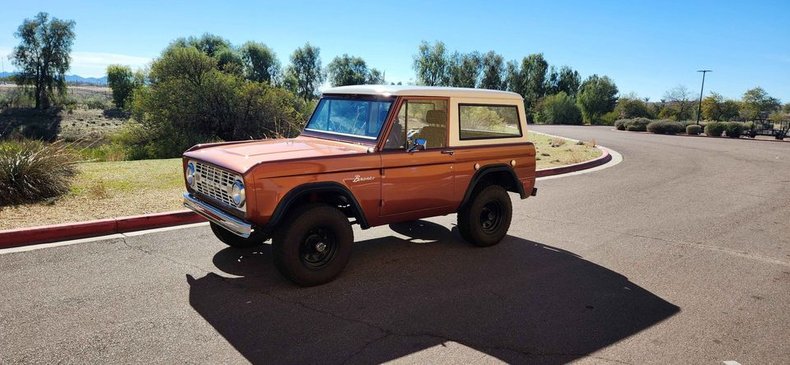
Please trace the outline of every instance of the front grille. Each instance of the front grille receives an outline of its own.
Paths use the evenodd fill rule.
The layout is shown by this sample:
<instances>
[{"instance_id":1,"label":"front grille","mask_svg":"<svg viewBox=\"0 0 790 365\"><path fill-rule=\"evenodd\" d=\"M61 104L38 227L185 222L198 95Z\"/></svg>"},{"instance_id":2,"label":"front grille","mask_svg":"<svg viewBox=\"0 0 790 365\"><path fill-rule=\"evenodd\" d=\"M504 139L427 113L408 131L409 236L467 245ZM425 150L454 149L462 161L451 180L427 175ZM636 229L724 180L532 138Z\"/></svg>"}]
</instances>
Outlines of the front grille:
<instances>
[{"instance_id":1,"label":"front grille","mask_svg":"<svg viewBox=\"0 0 790 365\"><path fill-rule=\"evenodd\" d=\"M195 169L197 178L195 184L195 190L199 193L214 199L233 208L241 208L234 203L230 195L231 187L237 176L213 166L199 162L195 162Z\"/></svg>"}]
</instances>

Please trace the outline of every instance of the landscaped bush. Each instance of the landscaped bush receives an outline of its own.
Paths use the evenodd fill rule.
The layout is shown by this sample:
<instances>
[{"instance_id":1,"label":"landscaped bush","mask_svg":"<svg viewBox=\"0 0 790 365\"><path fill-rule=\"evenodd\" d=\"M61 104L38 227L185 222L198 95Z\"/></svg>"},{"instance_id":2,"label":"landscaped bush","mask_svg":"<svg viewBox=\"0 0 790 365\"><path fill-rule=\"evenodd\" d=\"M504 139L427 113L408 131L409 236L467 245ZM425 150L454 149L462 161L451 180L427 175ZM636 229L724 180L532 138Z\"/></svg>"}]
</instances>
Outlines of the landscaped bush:
<instances>
[{"instance_id":1,"label":"landscaped bush","mask_svg":"<svg viewBox=\"0 0 790 365\"><path fill-rule=\"evenodd\" d=\"M625 123L625 129L628 131L646 131L647 129L647 125L650 124L651 120L646 118L635 118Z\"/></svg>"},{"instance_id":2,"label":"landscaped bush","mask_svg":"<svg viewBox=\"0 0 790 365\"><path fill-rule=\"evenodd\" d=\"M615 121L619 118L620 118L620 114L615 111L611 111L602 115L601 120L603 125L614 125Z\"/></svg>"},{"instance_id":3,"label":"landscaped bush","mask_svg":"<svg viewBox=\"0 0 790 365\"><path fill-rule=\"evenodd\" d=\"M710 137L720 137L725 130L724 123L718 122L710 122L705 125L705 126L704 130L706 135Z\"/></svg>"},{"instance_id":4,"label":"landscaped bush","mask_svg":"<svg viewBox=\"0 0 790 365\"><path fill-rule=\"evenodd\" d=\"M658 120L650 122L647 126L647 131L657 134L673 134L682 133L684 130L683 124L681 122L677 122L665 120Z\"/></svg>"},{"instance_id":5,"label":"landscaped bush","mask_svg":"<svg viewBox=\"0 0 790 365\"><path fill-rule=\"evenodd\" d=\"M535 113L535 119L538 124L572 124L577 125L582 124L582 116L579 108L572 97L568 96L564 91L557 94L548 96L541 100Z\"/></svg>"},{"instance_id":6,"label":"landscaped bush","mask_svg":"<svg viewBox=\"0 0 790 365\"><path fill-rule=\"evenodd\" d=\"M614 125L617 130L625 130L626 128L626 123L630 122L632 120L630 119L619 119L614 122Z\"/></svg>"},{"instance_id":7,"label":"landscaped bush","mask_svg":"<svg viewBox=\"0 0 790 365\"><path fill-rule=\"evenodd\" d=\"M726 122L728 123L723 123L724 125L724 130L726 135L731 138L740 138L741 135L744 129L744 127L743 123L737 122Z\"/></svg>"},{"instance_id":8,"label":"landscaped bush","mask_svg":"<svg viewBox=\"0 0 790 365\"><path fill-rule=\"evenodd\" d=\"M76 173L75 158L61 141L49 144L41 141L23 140L25 141L10 141L0 142L0 193L0 206L32 203L60 196L68 192L71 180Z\"/></svg>"},{"instance_id":9,"label":"landscaped bush","mask_svg":"<svg viewBox=\"0 0 790 365\"><path fill-rule=\"evenodd\" d=\"M689 135L699 135L702 131L702 127L699 125L694 124L686 126L686 133Z\"/></svg>"}]
</instances>

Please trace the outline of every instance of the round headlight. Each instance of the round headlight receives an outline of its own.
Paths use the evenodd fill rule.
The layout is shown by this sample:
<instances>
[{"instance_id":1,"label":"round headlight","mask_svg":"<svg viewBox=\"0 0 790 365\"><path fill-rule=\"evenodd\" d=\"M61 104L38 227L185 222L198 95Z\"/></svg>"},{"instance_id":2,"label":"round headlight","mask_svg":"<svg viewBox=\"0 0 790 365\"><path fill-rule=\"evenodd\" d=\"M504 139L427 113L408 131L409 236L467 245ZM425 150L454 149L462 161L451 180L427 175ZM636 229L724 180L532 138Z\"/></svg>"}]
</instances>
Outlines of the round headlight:
<instances>
[{"instance_id":1,"label":"round headlight","mask_svg":"<svg viewBox=\"0 0 790 365\"><path fill-rule=\"evenodd\" d=\"M194 186L195 180L195 173L196 171L194 162L190 161L187 166L185 172L187 184L190 186Z\"/></svg>"},{"instance_id":2,"label":"round headlight","mask_svg":"<svg viewBox=\"0 0 790 365\"><path fill-rule=\"evenodd\" d=\"M241 207L244 204L246 196L245 193L245 187L243 181L239 179L236 179L233 184L231 190L231 197L234 203L237 207Z\"/></svg>"}]
</instances>

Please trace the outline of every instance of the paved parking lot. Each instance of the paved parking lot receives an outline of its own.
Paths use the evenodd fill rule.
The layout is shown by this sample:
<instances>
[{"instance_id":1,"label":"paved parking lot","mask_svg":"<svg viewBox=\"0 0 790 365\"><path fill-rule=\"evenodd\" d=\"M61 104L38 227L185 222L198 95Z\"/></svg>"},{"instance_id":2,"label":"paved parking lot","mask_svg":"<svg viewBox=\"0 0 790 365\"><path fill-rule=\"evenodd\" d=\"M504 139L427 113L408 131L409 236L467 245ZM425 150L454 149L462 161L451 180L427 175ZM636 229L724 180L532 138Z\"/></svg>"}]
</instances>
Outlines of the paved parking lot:
<instances>
[{"instance_id":1,"label":"paved parking lot","mask_svg":"<svg viewBox=\"0 0 790 365\"><path fill-rule=\"evenodd\" d=\"M297 288L280 278L270 263L271 251L268 245L250 251L224 248L205 225L21 252L2 252L0 261L0 363L198 363L373 363L377 362L432 363L696 363L787 364L790 351L790 144L740 140L662 136L612 131L605 127L540 127L536 130L599 143L622 153L625 161L613 167L592 173L539 181L539 196L514 203L514 221L509 235L498 247L478 248L465 244L455 230L455 215L355 232L357 243L349 267L336 281L316 288Z\"/></svg>"}]
</instances>

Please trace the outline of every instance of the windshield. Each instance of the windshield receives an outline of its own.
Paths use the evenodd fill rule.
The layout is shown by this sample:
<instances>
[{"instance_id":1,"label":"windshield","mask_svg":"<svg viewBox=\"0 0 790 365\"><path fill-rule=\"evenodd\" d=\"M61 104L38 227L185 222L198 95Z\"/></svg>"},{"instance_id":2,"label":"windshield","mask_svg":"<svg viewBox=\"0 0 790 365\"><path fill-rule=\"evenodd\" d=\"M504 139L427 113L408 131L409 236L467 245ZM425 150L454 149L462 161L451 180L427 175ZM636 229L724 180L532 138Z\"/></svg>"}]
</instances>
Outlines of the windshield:
<instances>
[{"instance_id":1,"label":"windshield","mask_svg":"<svg viewBox=\"0 0 790 365\"><path fill-rule=\"evenodd\" d=\"M392 100L356 99L324 97L319 102L305 129L309 131L326 133L375 140L378 136L392 104Z\"/></svg>"}]
</instances>

